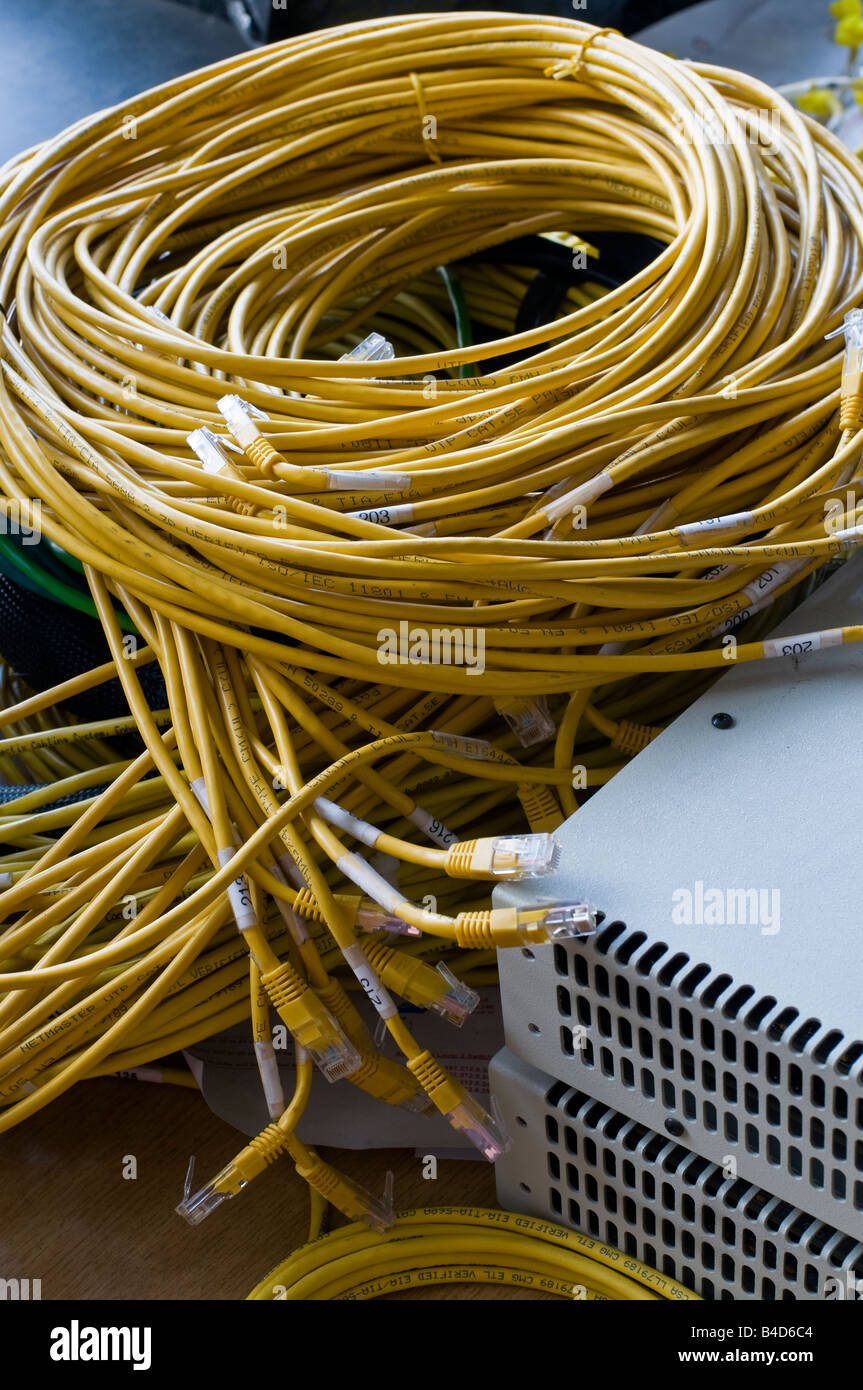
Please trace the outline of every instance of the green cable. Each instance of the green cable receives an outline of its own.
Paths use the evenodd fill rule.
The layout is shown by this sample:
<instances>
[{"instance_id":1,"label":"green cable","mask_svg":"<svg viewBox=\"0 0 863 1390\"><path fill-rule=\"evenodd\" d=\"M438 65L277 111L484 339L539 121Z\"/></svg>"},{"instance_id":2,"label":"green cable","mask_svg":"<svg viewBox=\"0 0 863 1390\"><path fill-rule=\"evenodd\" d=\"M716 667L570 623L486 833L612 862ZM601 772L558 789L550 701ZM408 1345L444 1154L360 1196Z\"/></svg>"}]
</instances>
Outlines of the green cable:
<instances>
[{"instance_id":1,"label":"green cable","mask_svg":"<svg viewBox=\"0 0 863 1390\"><path fill-rule=\"evenodd\" d=\"M472 347L474 343L472 324L469 308L460 280L453 273L448 266L438 266L438 271L446 287L455 320L457 339L459 348ZM460 368L460 377L465 378L473 377L477 368L471 363L463 363Z\"/></svg>"},{"instance_id":2,"label":"green cable","mask_svg":"<svg viewBox=\"0 0 863 1390\"><path fill-rule=\"evenodd\" d=\"M16 563L14 549L10 551L5 535L0 531L0 574L24 589L41 597L46 597L44 586L33 577L27 568Z\"/></svg>"},{"instance_id":3,"label":"green cable","mask_svg":"<svg viewBox=\"0 0 863 1390\"><path fill-rule=\"evenodd\" d=\"M75 571L83 577L84 569L82 562L65 550L49 537L43 537L43 544L47 545L50 555L57 560L61 562L64 567Z\"/></svg>"},{"instance_id":4,"label":"green cable","mask_svg":"<svg viewBox=\"0 0 863 1390\"><path fill-rule=\"evenodd\" d=\"M0 532L0 570L8 579L40 597L47 598L98 620L98 613L90 595L79 591L54 574L50 569L39 564L34 556L29 556L6 533ZM126 613L121 609L116 612L122 630L137 635L141 635Z\"/></svg>"}]
</instances>

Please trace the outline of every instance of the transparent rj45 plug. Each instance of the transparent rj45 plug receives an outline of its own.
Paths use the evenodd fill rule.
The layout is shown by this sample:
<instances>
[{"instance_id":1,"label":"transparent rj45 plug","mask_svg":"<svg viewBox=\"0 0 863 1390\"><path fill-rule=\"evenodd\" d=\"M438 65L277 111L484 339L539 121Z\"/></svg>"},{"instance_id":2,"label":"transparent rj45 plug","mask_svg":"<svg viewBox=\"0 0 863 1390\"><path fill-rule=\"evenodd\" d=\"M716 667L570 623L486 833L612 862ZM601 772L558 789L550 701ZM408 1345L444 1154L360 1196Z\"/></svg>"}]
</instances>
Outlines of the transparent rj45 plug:
<instances>
[{"instance_id":1,"label":"transparent rj45 plug","mask_svg":"<svg viewBox=\"0 0 863 1390\"><path fill-rule=\"evenodd\" d=\"M499 837L493 840L491 862L492 873L497 877L513 880L549 875L556 869L560 854L560 844L552 834L544 833Z\"/></svg>"},{"instance_id":2,"label":"transparent rj45 plug","mask_svg":"<svg viewBox=\"0 0 863 1390\"><path fill-rule=\"evenodd\" d=\"M226 451L223 442L211 431L204 426L190 433L187 437L187 442L200 461L205 471L211 474L236 471L233 463Z\"/></svg>"},{"instance_id":3,"label":"transparent rj45 plug","mask_svg":"<svg viewBox=\"0 0 863 1390\"><path fill-rule=\"evenodd\" d=\"M358 907L355 926L364 933L385 932L418 938L421 934L420 928L415 927L374 904Z\"/></svg>"},{"instance_id":4,"label":"transparent rj45 plug","mask_svg":"<svg viewBox=\"0 0 863 1390\"><path fill-rule=\"evenodd\" d=\"M510 1148L511 1141L503 1129L497 1109L493 1102L494 1115L490 1114L473 1095L463 1090L461 1101L444 1114L452 1127L462 1132L489 1162L494 1162Z\"/></svg>"},{"instance_id":5,"label":"transparent rj45 plug","mask_svg":"<svg viewBox=\"0 0 863 1390\"><path fill-rule=\"evenodd\" d=\"M392 343L379 333L373 332L349 352L342 355L340 361L371 362L388 361L394 359L395 353Z\"/></svg>"},{"instance_id":6,"label":"transparent rj45 plug","mask_svg":"<svg viewBox=\"0 0 863 1390\"><path fill-rule=\"evenodd\" d=\"M262 411L236 394L229 394L220 398L216 405L226 422L230 432L241 446L246 447L260 435L253 419L267 419Z\"/></svg>"},{"instance_id":7,"label":"transparent rj45 plug","mask_svg":"<svg viewBox=\"0 0 863 1390\"><path fill-rule=\"evenodd\" d=\"M479 994L464 982L456 977L442 961L437 967L437 973L442 976L447 986L446 992L437 999L428 1003L429 1008L455 1025L460 1027L477 1006L479 1002Z\"/></svg>"},{"instance_id":8,"label":"transparent rj45 plug","mask_svg":"<svg viewBox=\"0 0 863 1390\"><path fill-rule=\"evenodd\" d=\"M174 1209L191 1225L198 1225L224 1202L241 1192L248 1184L236 1171L233 1165L229 1163L217 1176L194 1193L185 1195L183 1201Z\"/></svg>"},{"instance_id":9,"label":"transparent rj45 plug","mask_svg":"<svg viewBox=\"0 0 863 1390\"><path fill-rule=\"evenodd\" d=\"M471 841L461 841L451 846L447 854L445 869L450 876L458 878L495 878L513 881L549 875L557 868L560 852L559 842L550 831L512 836L486 837Z\"/></svg>"},{"instance_id":10,"label":"transparent rj45 plug","mask_svg":"<svg viewBox=\"0 0 863 1390\"><path fill-rule=\"evenodd\" d=\"M328 1036L303 1030L303 1037L298 1032L293 1035L304 1046L311 1059L329 1082L334 1082L350 1076L361 1067L362 1059L358 1051L338 1027L334 1020L330 1019L333 1026L332 1036Z\"/></svg>"},{"instance_id":11,"label":"transparent rj45 plug","mask_svg":"<svg viewBox=\"0 0 863 1390\"><path fill-rule=\"evenodd\" d=\"M598 915L598 909L588 901L576 904L560 905L546 909L539 922L551 940L564 940L592 935L596 930Z\"/></svg>"}]
</instances>

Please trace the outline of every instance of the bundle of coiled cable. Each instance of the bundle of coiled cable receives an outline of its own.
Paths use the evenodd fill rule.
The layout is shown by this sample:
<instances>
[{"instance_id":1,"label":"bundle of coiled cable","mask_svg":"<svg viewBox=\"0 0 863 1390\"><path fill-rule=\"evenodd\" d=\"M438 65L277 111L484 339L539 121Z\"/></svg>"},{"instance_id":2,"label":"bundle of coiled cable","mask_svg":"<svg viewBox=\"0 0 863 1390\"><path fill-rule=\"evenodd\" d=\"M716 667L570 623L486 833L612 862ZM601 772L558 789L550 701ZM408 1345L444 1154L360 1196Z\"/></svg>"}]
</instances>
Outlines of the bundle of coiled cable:
<instances>
[{"instance_id":1,"label":"bundle of coiled cable","mask_svg":"<svg viewBox=\"0 0 863 1390\"><path fill-rule=\"evenodd\" d=\"M863 637L857 626L775 642L762 636L858 540L862 434L863 173L837 140L760 83L736 73L681 63L575 21L481 13L350 25L230 59L91 118L7 165L0 175L0 482L7 515L41 530L83 608L100 621L106 659L43 690L7 694L1 754L30 789L3 808L0 909L0 1131L22 1121L80 1079L145 1063L250 1016L270 1125L182 1209L196 1221L286 1151L314 1190L349 1215L386 1227L391 1208L357 1188L296 1137L315 1069L392 1104L435 1106L492 1161L506 1144L495 1120L417 1043L397 1008L400 997L463 1023L494 950L590 933L603 905L544 901L530 911L488 906L487 884L554 869L554 828L730 663L792 655ZM64 703L118 679L129 714L83 723ZM271 1006L296 1044L296 1093L287 1104L270 1035ZM375 1043L347 985L364 990L403 1062ZM608 274L610 247L635 246L626 274Z\"/></svg>"},{"instance_id":2,"label":"bundle of coiled cable","mask_svg":"<svg viewBox=\"0 0 863 1390\"><path fill-rule=\"evenodd\" d=\"M698 1296L684 1286L592 1238L543 1221L499 1211L470 1208L430 1208L402 1213L385 1239L373 1235L360 1223L341 1228L296 1250L255 1287L248 1297L252 1301L365 1300L396 1295L417 1287L438 1288L449 1283L488 1283L552 1297L582 1300L697 1300Z\"/></svg>"}]
</instances>

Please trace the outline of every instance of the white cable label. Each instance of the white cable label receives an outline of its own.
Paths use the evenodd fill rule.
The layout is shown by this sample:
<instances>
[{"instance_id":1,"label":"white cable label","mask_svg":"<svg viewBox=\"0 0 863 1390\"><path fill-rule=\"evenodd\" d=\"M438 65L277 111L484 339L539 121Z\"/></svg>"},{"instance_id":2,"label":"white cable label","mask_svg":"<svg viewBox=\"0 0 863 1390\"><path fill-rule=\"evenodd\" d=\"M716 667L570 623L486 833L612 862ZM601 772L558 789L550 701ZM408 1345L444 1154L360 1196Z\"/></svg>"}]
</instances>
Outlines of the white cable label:
<instances>
[{"instance_id":1,"label":"white cable label","mask_svg":"<svg viewBox=\"0 0 863 1390\"><path fill-rule=\"evenodd\" d=\"M752 511L744 511L685 524L674 529L679 543L685 546L697 544L707 536L717 535L751 525L754 519Z\"/></svg>"},{"instance_id":2,"label":"white cable label","mask_svg":"<svg viewBox=\"0 0 863 1390\"><path fill-rule=\"evenodd\" d=\"M424 832L431 841L444 849L448 849L452 844L457 842L457 837L444 823L420 806L415 806L407 818Z\"/></svg>"},{"instance_id":3,"label":"white cable label","mask_svg":"<svg viewBox=\"0 0 863 1390\"><path fill-rule=\"evenodd\" d=\"M773 591L790 579L809 562L805 559L801 561L779 563L759 576L741 591L748 598L749 602L746 607L720 623L710 631L710 638L722 636L735 630L769 605Z\"/></svg>"},{"instance_id":4,"label":"white cable label","mask_svg":"<svg viewBox=\"0 0 863 1390\"><path fill-rule=\"evenodd\" d=\"M432 731L432 738L436 746L450 753L471 759L484 760L489 760L492 752L492 746L488 741L464 736L454 735L439 731Z\"/></svg>"},{"instance_id":5,"label":"white cable label","mask_svg":"<svg viewBox=\"0 0 863 1390\"><path fill-rule=\"evenodd\" d=\"M283 920L296 944L300 945L309 940L310 936L304 919L286 902L282 898L277 898L276 903Z\"/></svg>"},{"instance_id":6,"label":"white cable label","mask_svg":"<svg viewBox=\"0 0 863 1390\"><path fill-rule=\"evenodd\" d=\"M356 817L325 797L317 797L313 803L315 811L329 823L345 831L369 847L374 848L382 832L371 824Z\"/></svg>"},{"instance_id":7,"label":"white cable label","mask_svg":"<svg viewBox=\"0 0 863 1390\"><path fill-rule=\"evenodd\" d=\"M208 819L212 820L210 809L208 796L205 781L203 777L199 777L190 782L190 787Z\"/></svg>"},{"instance_id":8,"label":"white cable label","mask_svg":"<svg viewBox=\"0 0 863 1390\"><path fill-rule=\"evenodd\" d=\"M743 588L742 592L753 602L761 600L783 584L807 564L807 560L792 562L779 562Z\"/></svg>"},{"instance_id":9,"label":"white cable label","mask_svg":"<svg viewBox=\"0 0 863 1390\"><path fill-rule=\"evenodd\" d=\"M359 946L351 946L343 950L343 956L375 1009L382 1019L394 1017L397 1011L396 1005Z\"/></svg>"},{"instance_id":10,"label":"white cable label","mask_svg":"<svg viewBox=\"0 0 863 1390\"><path fill-rule=\"evenodd\" d=\"M398 917L403 916L404 897L362 858L353 852L348 852L337 860L337 868L366 894L387 911Z\"/></svg>"},{"instance_id":11,"label":"white cable label","mask_svg":"<svg viewBox=\"0 0 863 1390\"><path fill-rule=\"evenodd\" d=\"M411 478L408 474L365 471L350 472L345 470L326 469L325 474L327 489L334 490L361 492L371 492L404 491L411 486Z\"/></svg>"},{"instance_id":12,"label":"white cable label","mask_svg":"<svg viewBox=\"0 0 863 1390\"><path fill-rule=\"evenodd\" d=\"M843 543L850 542L860 543L863 539L863 524L852 527L836 530L831 533L830 539L836 541Z\"/></svg>"},{"instance_id":13,"label":"white cable label","mask_svg":"<svg viewBox=\"0 0 863 1390\"><path fill-rule=\"evenodd\" d=\"M271 1039L254 1041L254 1050L265 1098L271 1118L279 1117L286 1108L284 1095L275 1052Z\"/></svg>"},{"instance_id":14,"label":"white cable label","mask_svg":"<svg viewBox=\"0 0 863 1390\"><path fill-rule=\"evenodd\" d=\"M276 861L278 865L288 882L300 889L308 888L309 885L301 871L289 853L286 851L279 854Z\"/></svg>"},{"instance_id":15,"label":"white cable label","mask_svg":"<svg viewBox=\"0 0 863 1390\"><path fill-rule=\"evenodd\" d=\"M228 885L228 897L238 930L241 932L257 925L257 916L253 908L250 890L245 876L241 874ZM218 849L218 861L221 868L227 865L234 858L236 851L235 847Z\"/></svg>"},{"instance_id":16,"label":"white cable label","mask_svg":"<svg viewBox=\"0 0 863 1390\"><path fill-rule=\"evenodd\" d=\"M765 640L762 645L764 654L767 658L791 656L797 657L826 648L843 645L843 629L835 628L818 632L783 638Z\"/></svg>"},{"instance_id":17,"label":"white cable label","mask_svg":"<svg viewBox=\"0 0 863 1390\"><path fill-rule=\"evenodd\" d=\"M542 509L550 522L555 522L561 517L571 512L578 506L586 506L613 487L615 481L608 473L602 472L593 478L569 491L559 498L545 504Z\"/></svg>"},{"instance_id":18,"label":"white cable label","mask_svg":"<svg viewBox=\"0 0 863 1390\"><path fill-rule=\"evenodd\" d=\"M390 526L414 520L415 510L413 503L404 503L390 506L349 512L345 513L347 516L381 525Z\"/></svg>"}]
</instances>

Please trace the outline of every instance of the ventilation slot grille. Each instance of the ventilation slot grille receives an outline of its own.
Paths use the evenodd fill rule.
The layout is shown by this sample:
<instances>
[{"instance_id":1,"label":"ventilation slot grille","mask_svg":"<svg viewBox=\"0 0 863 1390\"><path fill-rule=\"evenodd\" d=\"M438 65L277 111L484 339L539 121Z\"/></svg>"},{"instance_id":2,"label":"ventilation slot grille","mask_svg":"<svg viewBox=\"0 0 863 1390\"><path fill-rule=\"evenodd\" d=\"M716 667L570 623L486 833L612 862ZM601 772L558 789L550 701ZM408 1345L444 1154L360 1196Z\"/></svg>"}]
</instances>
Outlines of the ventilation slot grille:
<instances>
[{"instance_id":1,"label":"ventilation slot grille","mask_svg":"<svg viewBox=\"0 0 863 1390\"><path fill-rule=\"evenodd\" d=\"M854 1297L852 1281L863 1280L863 1245L718 1166L582 1093L557 1082L544 1094L544 1125L547 1148L548 1216L608 1243L709 1299L803 1300L830 1297ZM839 1293L831 1278L852 1291Z\"/></svg>"},{"instance_id":2,"label":"ventilation slot grille","mask_svg":"<svg viewBox=\"0 0 863 1390\"><path fill-rule=\"evenodd\" d=\"M554 949L556 1010L560 1051L568 1060L577 1056L588 1084L591 1073L651 1101L683 1122L697 1149L697 1135L709 1136L708 1151L715 1153L724 1143L746 1155L765 1183L771 1171L814 1191L841 1210L863 1213L863 1042L853 1041L767 996L758 998L753 989L658 942L644 948L646 937L614 921L590 942ZM543 1056L541 1063L553 1075L559 1070L554 1056Z\"/></svg>"}]
</instances>

